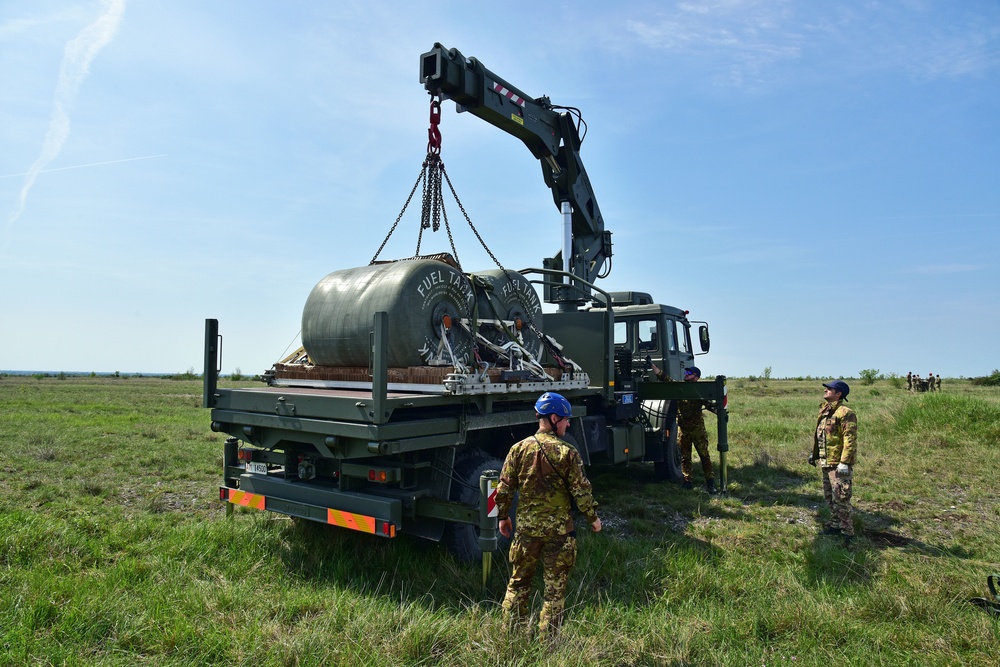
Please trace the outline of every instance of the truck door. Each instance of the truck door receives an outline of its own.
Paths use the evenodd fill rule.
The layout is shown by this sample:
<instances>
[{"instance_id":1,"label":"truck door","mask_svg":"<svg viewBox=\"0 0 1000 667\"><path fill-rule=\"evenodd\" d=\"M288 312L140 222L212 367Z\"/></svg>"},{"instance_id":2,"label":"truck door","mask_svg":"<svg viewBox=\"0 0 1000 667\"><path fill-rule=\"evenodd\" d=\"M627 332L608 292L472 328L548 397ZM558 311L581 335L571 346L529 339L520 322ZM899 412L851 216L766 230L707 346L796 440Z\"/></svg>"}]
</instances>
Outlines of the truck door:
<instances>
[{"instance_id":1,"label":"truck door","mask_svg":"<svg viewBox=\"0 0 1000 667\"><path fill-rule=\"evenodd\" d=\"M646 316L634 316L617 319L615 323L615 343L616 349L626 348L632 351L636 368L641 370L646 356L650 356L652 360L674 380L682 380L684 367L691 364L690 340L683 325L663 314L655 314Z\"/></svg>"},{"instance_id":2,"label":"truck door","mask_svg":"<svg viewBox=\"0 0 1000 667\"><path fill-rule=\"evenodd\" d=\"M678 380L683 379L683 369L684 365L679 346L678 332L675 321L660 315L650 315L635 318L632 322L633 332L633 338L630 342L636 358L640 363L648 356L673 379Z\"/></svg>"},{"instance_id":3,"label":"truck door","mask_svg":"<svg viewBox=\"0 0 1000 667\"><path fill-rule=\"evenodd\" d=\"M676 380L683 380L684 361L682 357L676 321L668 317L660 316L659 321L660 334L663 340L662 359L663 363L661 367L669 373L670 377Z\"/></svg>"}]
</instances>

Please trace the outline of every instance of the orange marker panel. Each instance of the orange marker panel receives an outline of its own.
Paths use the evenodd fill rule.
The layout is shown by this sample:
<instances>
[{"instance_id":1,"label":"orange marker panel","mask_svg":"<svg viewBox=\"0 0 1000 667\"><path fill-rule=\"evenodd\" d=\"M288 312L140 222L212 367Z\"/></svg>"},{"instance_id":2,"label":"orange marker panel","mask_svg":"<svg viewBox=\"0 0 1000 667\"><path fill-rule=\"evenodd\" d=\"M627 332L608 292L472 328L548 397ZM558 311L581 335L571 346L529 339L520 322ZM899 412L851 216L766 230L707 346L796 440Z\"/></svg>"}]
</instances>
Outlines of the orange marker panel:
<instances>
[{"instance_id":1,"label":"orange marker panel","mask_svg":"<svg viewBox=\"0 0 1000 667\"><path fill-rule=\"evenodd\" d=\"M231 490L229 496L229 501L234 504L261 510L265 510L265 505L266 497L262 495L258 495L237 490Z\"/></svg>"},{"instance_id":2,"label":"orange marker panel","mask_svg":"<svg viewBox=\"0 0 1000 667\"><path fill-rule=\"evenodd\" d=\"M376 529L376 518L333 509L328 509L328 517L327 522L332 525L368 533L374 534Z\"/></svg>"}]
</instances>

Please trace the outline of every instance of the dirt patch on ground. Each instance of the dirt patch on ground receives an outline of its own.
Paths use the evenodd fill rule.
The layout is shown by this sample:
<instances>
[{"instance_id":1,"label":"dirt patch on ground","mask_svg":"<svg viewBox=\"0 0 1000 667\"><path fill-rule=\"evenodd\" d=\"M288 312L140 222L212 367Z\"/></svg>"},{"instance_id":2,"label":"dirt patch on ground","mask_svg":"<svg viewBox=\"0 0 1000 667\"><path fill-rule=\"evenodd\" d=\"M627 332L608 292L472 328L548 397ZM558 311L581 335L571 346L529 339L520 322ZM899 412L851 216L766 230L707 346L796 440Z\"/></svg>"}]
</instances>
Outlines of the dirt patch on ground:
<instances>
[{"instance_id":1,"label":"dirt patch on ground","mask_svg":"<svg viewBox=\"0 0 1000 667\"><path fill-rule=\"evenodd\" d=\"M608 534L618 539L625 539L636 534L637 529L631 525L629 519L603 507L599 512L602 524L602 532ZM644 521L654 523L676 533L684 533L691 522L690 518L673 509L660 506L651 506L655 510L654 517L647 516ZM585 520L581 518L576 522L578 531ZM643 532L640 528L639 533Z\"/></svg>"},{"instance_id":2,"label":"dirt patch on ground","mask_svg":"<svg viewBox=\"0 0 1000 667\"><path fill-rule=\"evenodd\" d=\"M862 534L869 540L878 546L885 547L905 547L910 545L913 541L912 539L899 534L887 531L871 530L867 530Z\"/></svg>"},{"instance_id":3,"label":"dirt patch on ground","mask_svg":"<svg viewBox=\"0 0 1000 667\"><path fill-rule=\"evenodd\" d=\"M125 489L119 495L122 505L136 511L156 513L177 512L202 512L219 506L217 495L206 491L203 485L191 483L181 484L177 483L167 484L163 482L157 482L147 487Z\"/></svg>"}]
</instances>

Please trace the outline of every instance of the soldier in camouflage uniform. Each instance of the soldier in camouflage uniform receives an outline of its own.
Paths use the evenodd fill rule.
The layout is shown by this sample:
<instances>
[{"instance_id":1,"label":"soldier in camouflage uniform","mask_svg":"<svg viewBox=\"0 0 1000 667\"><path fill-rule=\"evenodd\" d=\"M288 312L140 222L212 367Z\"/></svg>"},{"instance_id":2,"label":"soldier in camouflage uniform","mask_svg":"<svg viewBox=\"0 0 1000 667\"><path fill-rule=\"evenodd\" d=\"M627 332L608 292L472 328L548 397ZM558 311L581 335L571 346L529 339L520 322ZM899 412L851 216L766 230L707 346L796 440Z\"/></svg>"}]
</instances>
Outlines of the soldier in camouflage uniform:
<instances>
[{"instance_id":1,"label":"soldier in camouflage uniform","mask_svg":"<svg viewBox=\"0 0 1000 667\"><path fill-rule=\"evenodd\" d=\"M513 527L509 515L515 492L519 492L516 520L517 524L509 555L512 570L503 605L504 615L517 624L526 622L532 583L539 565L543 567L544 598L539 625L542 635L554 635L562 624L569 575L575 564L577 552L571 500L575 499L578 510L585 515L595 532L601 531L601 523L579 452L562 439L570 423L571 407L565 397L548 391L540 397L535 405L539 428L536 434L515 444L506 456L496 494L500 533L509 538Z\"/></svg>"},{"instance_id":2,"label":"soldier in camouflage uniform","mask_svg":"<svg viewBox=\"0 0 1000 667\"><path fill-rule=\"evenodd\" d=\"M824 496L831 512L831 519L825 526L823 532L827 534L842 534L847 545L854 537L852 498L853 469L856 455L857 418L854 412L845 405L850 389L846 382L838 380L824 384L824 401L821 405L814 435L813 451L808 460L814 467L817 463L821 466Z\"/></svg>"},{"instance_id":3,"label":"soldier in camouflage uniform","mask_svg":"<svg viewBox=\"0 0 1000 667\"><path fill-rule=\"evenodd\" d=\"M912 372L908 372L907 375L907 390L912 392L913 388L913 377Z\"/></svg>"},{"instance_id":4,"label":"soldier in camouflage uniform","mask_svg":"<svg viewBox=\"0 0 1000 667\"><path fill-rule=\"evenodd\" d=\"M682 487L686 489L692 489L692 446L698 453L705 479L705 486L709 493L714 494L718 492L714 482L714 472L708 448L708 436L702 412L705 402L700 400L679 400L677 411L678 417L677 422L680 429L679 445L681 453L681 469L683 478ZM694 366L685 368L684 382L695 382L701 379L701 370ZM656 377L662 381L671 381L670 377L655 364L649 361Z\"/></svg>"}]
</instances>

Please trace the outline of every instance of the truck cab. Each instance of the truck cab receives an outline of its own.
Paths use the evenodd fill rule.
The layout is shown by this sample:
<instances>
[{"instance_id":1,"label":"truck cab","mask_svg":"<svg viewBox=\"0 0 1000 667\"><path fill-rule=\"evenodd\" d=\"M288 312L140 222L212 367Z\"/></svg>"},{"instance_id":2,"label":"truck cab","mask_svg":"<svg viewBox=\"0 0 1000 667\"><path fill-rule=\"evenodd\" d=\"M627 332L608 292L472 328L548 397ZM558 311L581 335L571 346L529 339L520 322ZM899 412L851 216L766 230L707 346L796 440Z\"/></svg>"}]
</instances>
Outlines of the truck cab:
<instances>
[{"instance_id":1,"label":"truck cab","mask_svg":"<svg viewBox=\"0 0 1000 667\"><path fill-rule=\"evenodd\" d=\"M684 368L694 365L694 355L707 353L709 344L708 326L702 323L699 332L700 352L695 352L692 342L691 323L687 318L688 312L671 306L654 303L650 294L639 292L612 292L612 297L615 310L614 341L616 357L627 351L632 353L634 365L644 369L647 356L673 380L682 380Z\"/></svg>"},{"instance_id":2,"label":"truck cab","mask_svg":"<svg viewBox=\"0 0 1000 667\"><path fill-rule=\"evenodd\" d=\"M708 325L702 322L698 332L700 352L696 352L692 343L691 323L687 318L688 311L664 304L656 304L647 292L610 292L611 309L598 304L582 311L563 311L544 314L545 331L552 333L564 346L566 354L588 369L593 385L617 391L634 391L636 382L644 377L655 380L645 363L647 356L673 380L683 380L683 369L694 364L694 356L707 352L710 344ZM594 338L603 334L609 344L602 345Z\"/></svg>"}]
</instances>

